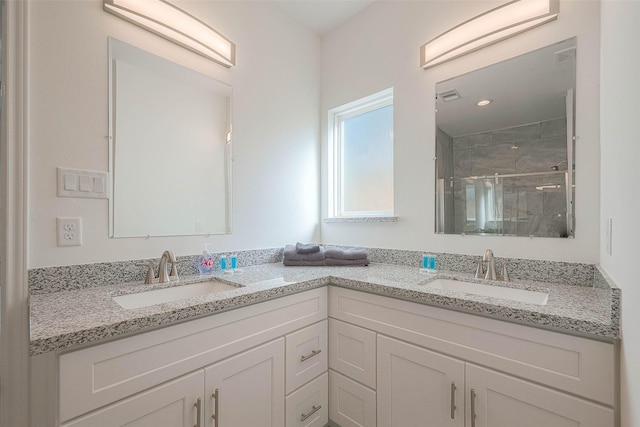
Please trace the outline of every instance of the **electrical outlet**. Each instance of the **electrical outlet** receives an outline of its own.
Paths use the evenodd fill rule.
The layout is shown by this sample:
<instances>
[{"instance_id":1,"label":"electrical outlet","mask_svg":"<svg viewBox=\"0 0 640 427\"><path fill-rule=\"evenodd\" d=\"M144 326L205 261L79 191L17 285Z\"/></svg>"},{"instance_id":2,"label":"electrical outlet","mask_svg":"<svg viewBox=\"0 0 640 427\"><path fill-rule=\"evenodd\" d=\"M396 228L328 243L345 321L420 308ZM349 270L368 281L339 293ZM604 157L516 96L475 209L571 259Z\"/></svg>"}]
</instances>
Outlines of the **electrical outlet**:
<instances>
[{"instance_id":1,"label":"electrical outlet","mask_svg":"<svg viewBox=\"0 0 640 427\"><path fill-rule=\"evenodd\" d=\"M82 245L82 217L58 217L56 220L57 228L56 226L57 238L57 246L78 246Z\"/></svg>"}]
</instances>

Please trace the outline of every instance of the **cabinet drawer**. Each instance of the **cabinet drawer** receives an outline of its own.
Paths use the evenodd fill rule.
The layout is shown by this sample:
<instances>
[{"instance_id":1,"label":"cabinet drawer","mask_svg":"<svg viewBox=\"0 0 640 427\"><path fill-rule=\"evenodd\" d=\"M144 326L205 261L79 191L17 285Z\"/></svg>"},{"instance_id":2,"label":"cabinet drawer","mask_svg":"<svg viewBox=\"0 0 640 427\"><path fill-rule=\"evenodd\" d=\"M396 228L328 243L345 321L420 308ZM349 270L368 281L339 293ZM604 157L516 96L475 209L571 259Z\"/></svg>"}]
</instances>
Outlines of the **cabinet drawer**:
<instances>
[{"instance_id":1,"label":"cabinet drawer","mask_svg":"<svg viewBox=\"0 0 640 427\"><path fill-rule=\"evenodd\" d=\"M329 416L332 421L338 424L342 427L376 427L376 392L330 369L329 374L329 393L330 397L329 406Z\"/></svg>"},{"instance_id":2,"label":"cabinet drawer","mask_svg":"<svg viewBox=\"0 0 640 427\"><path fill-rule=\"evenodd\" d=\"M329 319L329 364L330 368L343 374L373 389L376 389L376 333L369 330L333 319Z\"/></svg>"},{"instance_id":3,"label":"cabinet drawer","mask_svg":"<svg viewBox=\"0 0 640 427\"><path fill-rule=\"evenodd\" d=\"M324 427L328 422L328 373L326 372L289 395L286 399L286 427Z\"/></svg>"},{"instance_id":4,"label":"cabinet drawer","mask_svg":"<svg viewBox=\"0 0 640 427\"><path fill-rule=\"evenodd\" d=\"M614 402L615 374L615 350L613 344L454 311L341 288L329 287L329 316L361 326L392 337L452 356L594 400L612 406Z\"/></svg>"},{"instance_id":5,"label":"cabinet drawer","mask_svg":"<svg viewBox=\"0 0 640 427\"><path fill-rule=\"evenodd\" d=\"M327 326L327 321L325 320L286 336L286 394L290 393L304 384L327 370L327 337L328 333Z\"/></svg>"},{"instance_id":6,"label":"cabinet drawer","mask_svg":"<svg viewBox=\"0 0 640 427\"><path fill-rule=\"evenodd\" d=\"M60 420L64 421L111 403L220 360L317 322L326 319L326 288L320 288L217 314L130 337L61 355L59 362Z\"/></svg>"}]
</instances>

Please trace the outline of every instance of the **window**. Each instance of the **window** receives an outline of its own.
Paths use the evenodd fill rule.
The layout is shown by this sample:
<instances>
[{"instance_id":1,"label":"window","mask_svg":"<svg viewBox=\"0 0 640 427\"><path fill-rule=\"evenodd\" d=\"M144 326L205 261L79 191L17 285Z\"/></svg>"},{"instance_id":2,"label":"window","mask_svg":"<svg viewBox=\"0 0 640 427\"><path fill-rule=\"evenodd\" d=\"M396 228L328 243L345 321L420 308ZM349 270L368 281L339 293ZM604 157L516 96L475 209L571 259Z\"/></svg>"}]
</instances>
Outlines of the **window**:
<instances>
[{"instance_id":1,"label":"window","mask_svg":"<svg viewBox=\"0 0 640 427\"><path fill-rule=\"evenodd\" d=\"M393 216L393 89L391 88L329 111L330 140L329 147L329 217L350 217Z\"/></svg>"}]
</instances>

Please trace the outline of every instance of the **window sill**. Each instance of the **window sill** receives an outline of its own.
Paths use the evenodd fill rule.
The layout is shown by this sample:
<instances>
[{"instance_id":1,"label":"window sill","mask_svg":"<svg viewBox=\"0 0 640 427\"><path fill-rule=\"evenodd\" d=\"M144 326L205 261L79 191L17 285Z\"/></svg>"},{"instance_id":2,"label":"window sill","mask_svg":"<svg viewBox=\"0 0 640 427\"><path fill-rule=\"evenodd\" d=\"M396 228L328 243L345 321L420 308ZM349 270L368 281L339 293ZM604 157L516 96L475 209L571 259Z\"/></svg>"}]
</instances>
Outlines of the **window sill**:
<instances>
[{"instance_id":1,"label":"window sill","mask_svg":"<svg viewBox=\"0 0 640 427\"><path fill-rule=\"evenodd\" d=\"M398 222L398 216L364 216L362 217L333 217L321 219L323 223L385 223Z\"/></svg>"}]
</instances>

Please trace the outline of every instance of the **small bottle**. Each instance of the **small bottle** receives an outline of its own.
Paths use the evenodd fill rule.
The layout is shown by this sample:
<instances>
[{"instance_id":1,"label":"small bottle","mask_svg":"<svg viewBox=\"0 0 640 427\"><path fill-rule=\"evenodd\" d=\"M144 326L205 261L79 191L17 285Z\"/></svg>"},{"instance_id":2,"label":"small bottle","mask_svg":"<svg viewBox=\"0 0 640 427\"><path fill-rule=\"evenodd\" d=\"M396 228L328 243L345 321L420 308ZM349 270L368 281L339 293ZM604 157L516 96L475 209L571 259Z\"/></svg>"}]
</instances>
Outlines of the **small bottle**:
<instances>
[{"instance_id":1,"label":"small bottle","mask_svg":"<svg viewBox=\"0 0 640 427\"><path fill-rule=\"evenodd\" d=\"M427 270L429 266L429 255L427 254L423 254L422 257L422 261L421 270Z\"/></svg>"},{"instance_id":2,"label":"small bottle","mask_svg":"<svg viewBox=\"0 0 640 427\"><path fill-rule=\"evenodd\" d=\"M231 255L230 256L230 266L231 270L236 270L237 268L237 255L233 254Z\"/></svg>"},{"instance_id":3,"label":"small bottle","mask_svg":"<svg viewBox=\"0 0 640 427\"><path fill-rule=\"evenodd\" d=\"M225 255L221 255L219 258L220 268L221 271L226 272L227 270L227 259Z\"/></svg>"},{"instance_id":4,"label":"small bottle","mask_svg":"<svg viewBox=\"0 0 640 427\"><path fill-rule=\"evenodd\" d=\"M436 268L436 255L432 254L429 254L428 261L428 267L427 267L429 271L435 272Z\"/></svg>"}]
</instances>

